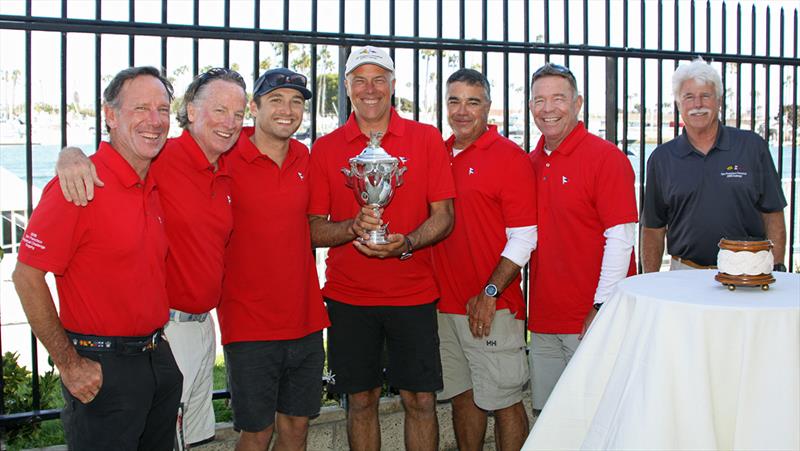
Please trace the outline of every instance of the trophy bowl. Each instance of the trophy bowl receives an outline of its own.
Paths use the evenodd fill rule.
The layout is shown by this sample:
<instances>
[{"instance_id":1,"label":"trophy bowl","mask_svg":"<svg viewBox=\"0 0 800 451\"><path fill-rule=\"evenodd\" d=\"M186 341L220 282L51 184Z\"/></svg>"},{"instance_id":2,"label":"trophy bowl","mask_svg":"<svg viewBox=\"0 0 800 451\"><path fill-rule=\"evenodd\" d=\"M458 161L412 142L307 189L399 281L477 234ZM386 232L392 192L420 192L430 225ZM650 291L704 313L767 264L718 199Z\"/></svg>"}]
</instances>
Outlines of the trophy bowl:
<instances>
[{"instance_id":1,"label":"trophy bowl","mask_svg":"<svg viewBox=\"0 0 800 451\"><path fill-rule=\"evenodd\" d=\"M350 168L342 168L341 170L345 176L347 186L352 189L360 206L372 206L379 216L379 209L387 206L393 197L396 188L402 184L402 175L407 169L399 159L388 154L380 145L381 133L371 133L368 145L359 155L349 159ZM375 230L369 231L369 242L376 244L387 244L388 223Z\"/></svg>"}]
</instances>

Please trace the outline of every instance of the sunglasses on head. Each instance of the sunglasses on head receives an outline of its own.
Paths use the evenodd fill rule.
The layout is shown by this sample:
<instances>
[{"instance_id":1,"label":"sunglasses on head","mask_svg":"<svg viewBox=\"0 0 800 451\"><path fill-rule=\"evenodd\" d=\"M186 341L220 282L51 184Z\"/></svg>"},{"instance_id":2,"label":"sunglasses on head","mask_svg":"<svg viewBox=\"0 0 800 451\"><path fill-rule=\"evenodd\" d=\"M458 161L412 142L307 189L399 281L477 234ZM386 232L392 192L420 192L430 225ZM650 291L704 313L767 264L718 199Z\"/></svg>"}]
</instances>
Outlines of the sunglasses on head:
<instances>
[{"instance_id":1,"label":"sunglasses on head","mask_svg":"<svg viewBox=\"0 0 800 451\"><path fill-rule=\"evenodd\" d=\"M569 78L574 82L575 80L574 74L572 73L568 67L559 64L551 63L547 63L535 71L532 77L532 80L536 80L538 78L542 76L549 75L558 75Z\"/></svg>"},{"instance_id":2,"label":"sunglasses on head","mask_svg":"<svg viewBox=\"0 0 800 451\"><path fill-rule=\"evenodd\" d=\"M274 88L286 85L291 85L305 88L307 83L307 78L301 74L297 74L273 73L259 78L254 87L254 98L260 95L264 92Z\"/></svg>"},{"instance_id":3,"label":"sunglasses on head","mask_svg":"<svg viewBox=\"0 0 800 451\"><path fill-rule=\"evenodd\" d=\"M202 85L212 80L226 76L234 78L244 83L244 80L239 73L233 70L226 68L220 67L216 67L218 68L213 68L201 74L197 77L199 81L198 85Z\"/></svg>"}]
</instances>

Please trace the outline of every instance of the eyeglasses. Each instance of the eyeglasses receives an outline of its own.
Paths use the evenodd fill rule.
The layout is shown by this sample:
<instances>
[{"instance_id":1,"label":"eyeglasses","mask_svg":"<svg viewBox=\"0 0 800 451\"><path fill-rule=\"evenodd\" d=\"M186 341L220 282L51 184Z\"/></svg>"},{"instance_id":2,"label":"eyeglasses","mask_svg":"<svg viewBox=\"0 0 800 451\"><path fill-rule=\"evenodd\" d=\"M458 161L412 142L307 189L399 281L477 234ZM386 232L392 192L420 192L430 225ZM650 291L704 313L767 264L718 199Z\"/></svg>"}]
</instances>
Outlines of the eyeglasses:
<instances>
[{"instance_id":1,"label":"eyeglasses","mask_svg":"<svg viewBox=\"0 0 800 451\"><path fill-rule=\"evenodd\" d=\"M532 77L532 82L536 81L538 78L549 75L554 75L563 77L568 79L573 86L577 86L576 80L573 73L565 66L553 63L547 63L535 71Z\"/></svg>"},{"instance_id":2,"label":"eyeglasses","mask_svg":"<svg viewBox=\"0 0 800 451\"><path fill-rule=\"evenodd\" d=\"M282 73L263 74L257 81L254 87L254 92L253 96L257 97L261 95L265 92L284 85L291 85L306 88L307 83L307 79L304 75L295 73L290 74Z\"/></svg>"}]
</instances>

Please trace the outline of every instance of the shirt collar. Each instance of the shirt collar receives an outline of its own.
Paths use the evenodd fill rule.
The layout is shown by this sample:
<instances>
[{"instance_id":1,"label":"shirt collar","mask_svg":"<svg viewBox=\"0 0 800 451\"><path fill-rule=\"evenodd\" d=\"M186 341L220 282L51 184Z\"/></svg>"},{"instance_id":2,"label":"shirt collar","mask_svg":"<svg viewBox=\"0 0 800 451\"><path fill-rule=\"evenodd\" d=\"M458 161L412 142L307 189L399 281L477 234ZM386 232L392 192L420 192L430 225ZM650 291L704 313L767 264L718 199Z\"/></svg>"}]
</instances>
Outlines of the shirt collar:
<instances>
[{"instance_id":1,"label":"shirt collar","mask_svg":"<svg viewBox=\"0 0 800 451\"><path fill-rule=\"evenodd\" d=\"M560 145L555 149L548 149L555 153L559 153L564 155L568 155L574 152L579 147L578 145L588 133L582 121L579 121L577 124ZM544 154L545 137L541 136L535 150Z\"/></svg>"},{"instance_id":2,"label":"shirt collar","mask_svg":"<svg viewBox=\"0 0 800 451\"><path fill-rule=\"evenodd\" d=\"M731 149L730 133L720 121L718 131L718 132L714 146L709 151L707 155L715 150L726 151ZM676 148L676 152L679 157L684 157L694 153L703 154L696 150L689 140L685 126L682 133L677 138L680 145Z\"/></svg>"},{"instance_id":3,"label":"shirt collar","mask_svg":"<svg viewBox=\"0 0 800 451\"><path fill-rule=\"evenodd\" d=\"M182 134L177 139L183 148L186 149L185 154L190 161L191 165L198 171L203 171L210 170L219 174L222 175L226 174L225 167L222 156L217 160L218 163L215 171L214 165L209 162L208 158L188 130L184 130Z\"/></svg>"},{"instance_id":4,"label":"shirt collar","mask_svg":"<svg viewBox=\"0 0 800 451\"><path fill-rule=\"evenodd\" d=\"M259 158L264 158L272 162L272 160L267 156L261 153L254 143L249 138L254 135L255 129L254 127L243 127L241 134L237 143L238 150L240 154L248 163L252 163ZM283 164L283 167L289 167L299 156L300 151L297 145L298 141L293 138L289 138L289 145L286 158Z\"/></svg>"},{"instance_id":5,"label":"shirt collar","mask_svg":"<svg viewBox=\"0 0 800 451\"><path fill-rule=\"evenodd\" d=\"M405 129L405 123L393 107L390 110L390 119L386 134L390 134L398 136L403 136ZM346 141L351 142L362 136L366 137L361 131L357 123L354 112L353 111L344 126L345 137Z\"/></svg>"},{"instance_id":6,"label":"shirt collar","mask_svg":"<svg viewBox=\"0 0 800 451\"><path fill-rule=\"evenodd\" d=\"M462 150L462 153L467 150L472 148L481 149L489 148L493 142L501 137L497 131L497 125L488 125L487 130L465 149ZM450 154L452 155L453 146L455 142L455 135L451 135L445 143Z\"/></svg>"},{"instance_id":7,"label":"shirt collar","mask_svg":"<svg viewBox=\"0 0 800 451\"><path fill-rule=\"evenodd\" d=\"M138 174L128 162L124 158L109 142L101 141L95 156L98 161L108 168L125 188L130 188L142 182ZM156 186L148 171L144 178L145 185L149 190Z\"/></svg>"}]
</instances>

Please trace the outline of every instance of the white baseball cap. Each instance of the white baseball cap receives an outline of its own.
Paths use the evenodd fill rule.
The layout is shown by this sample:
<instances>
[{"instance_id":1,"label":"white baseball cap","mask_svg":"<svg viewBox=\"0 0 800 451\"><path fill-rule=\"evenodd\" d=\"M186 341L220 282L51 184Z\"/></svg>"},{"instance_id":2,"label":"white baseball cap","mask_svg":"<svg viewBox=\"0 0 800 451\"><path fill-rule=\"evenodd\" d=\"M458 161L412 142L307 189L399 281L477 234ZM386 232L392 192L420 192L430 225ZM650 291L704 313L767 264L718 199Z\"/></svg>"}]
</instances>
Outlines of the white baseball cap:
<instances>
[{"instance_id":1,"label":"white baseball cap","mask_svg":"<svg viewBox=\"0 0 800 451\"><path fill-rule=\"evenodd\" d=\"M350 73L358 67L365 64L374 64L392 72L394 72L394 65L392 60L386 52L378 48L371 46L367 46L353 50L346 61L345 75Z\"/></svg>"}]
</instances>

